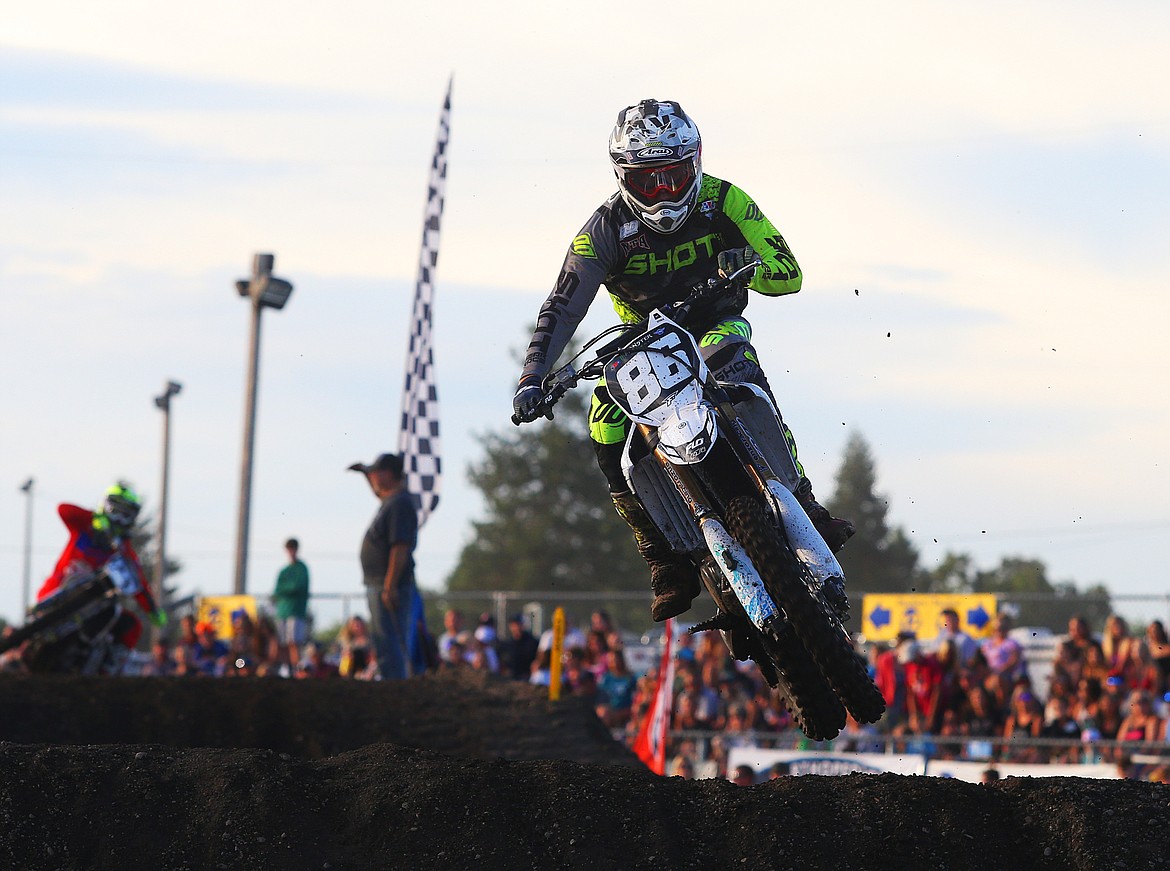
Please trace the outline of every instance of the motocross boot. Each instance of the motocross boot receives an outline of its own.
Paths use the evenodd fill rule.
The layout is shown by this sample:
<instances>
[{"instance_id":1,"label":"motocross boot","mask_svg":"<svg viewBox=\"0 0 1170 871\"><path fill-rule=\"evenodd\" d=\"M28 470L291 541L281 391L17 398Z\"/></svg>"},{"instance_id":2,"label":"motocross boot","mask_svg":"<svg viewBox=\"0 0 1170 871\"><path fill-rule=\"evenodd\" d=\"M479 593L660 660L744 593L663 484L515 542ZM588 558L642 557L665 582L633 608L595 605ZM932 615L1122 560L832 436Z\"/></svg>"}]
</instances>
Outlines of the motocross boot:
<instances>
[{"instance_id":1,"label":"motocross boot","mask_svg":"<svg viewBox=\"0 0 1170 871\"><path fill-rule=\"evenodd\" d=\"M656 623L682 614L689 609L692 601L701 591L697 572L688 559L674 552L645 509L633 494L627 492L611 494L617 512L629 525L634 535L638 551L650 567L652 592L654 596L651 606L651 616Z\"/></svg>"},{"instance_id":2,"label":"motocross boot","mask_svg":"<svg viewBox=\"0 0 1170 871\"><path fill-rule=\"evenodd\" d=\"M832 517L828 510L818 503L813 495L811 483L807 477L802 476L794 493L815 527L833 553L837 552L856 531L854 525L849 521ZM844 586L844 579L838 576L833 576L825 580L822 590L825 599L843 624L850 618L849 601Z\"/></svg>"},{"instance_id":3,"label":"motocross boot","mask_svg":"<svg viewBox=\"0 0 1170 871\"><path fill-rule=\"evenodd\" d=\"M818 502L813 494L810 480L806 477L801 477L794 494L819 533L834 554L839 551L856 530L853 524L847 520L833 518L827 509Z\"/></svg>"}]
</instances>

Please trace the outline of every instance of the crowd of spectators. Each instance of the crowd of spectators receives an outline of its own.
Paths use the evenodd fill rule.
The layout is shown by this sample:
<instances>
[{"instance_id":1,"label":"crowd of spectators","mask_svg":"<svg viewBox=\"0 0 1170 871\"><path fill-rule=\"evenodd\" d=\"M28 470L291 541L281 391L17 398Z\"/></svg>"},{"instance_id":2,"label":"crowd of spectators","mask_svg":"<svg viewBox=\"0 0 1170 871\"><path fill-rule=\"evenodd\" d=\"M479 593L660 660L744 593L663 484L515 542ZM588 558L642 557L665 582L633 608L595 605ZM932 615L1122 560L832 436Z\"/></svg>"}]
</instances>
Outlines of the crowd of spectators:
<instances>
[{"instance_id":1,"label":"crowd of spectators","mask_svg":"<svg viewBox=\"0 0 1170 871\"><path fill-rule=\"evenodd\" d=\"M327 661L320 644L311 640L300 646L287 643L281 638L274 618L265 612L255 618L243 608L230 613L231 631L226 638L221 637L214 624L188 614L179 620L176 638L158 638L152 642L149 660L136 669L136 673L145 676L204 677L231 677L272 676L301 678L339 675L338 665Z\"/></svg>"},{"instance_id":2,"label":"crowd of spectators","mask_svg":"<svg viewBox=\"0 0 1170 871\"><path fill-rule=\"evenodd\" d=\"M925 642L904 631L892 643L867 645L864 650L888 710L879 724L862 726L850 718L832 749L881 752L892 744L896 750L920 749L924 741L933 757L1006 763L1108 761L1124 766L1131 755L1170 745L1170 639L1162 622L1155 620L1136 636L1119 615L1110 615L1098 637L1082 617L1072 617L1044 676L1033 675L1006 613L996 617L991 635L979 642L961 631L957 613L947 611L937 637ZM699 769L727 776L727 753L736 746L820 747L804 738L753 664L735 661L717 633L683 634L676 640L669 772L691 777ZM279 639L275 621L265 613L255 619L242 609L231 614L231 639L218 638L214 626L189 616L180 620L177 638L155 643L142 675L379 679L367 623L362 616L351 616L328 645L310 639L293 659ZM607 726L632 743L657 690L656 668L635 673L628 664L625 639L605 613L598 610L584 628L570 627L564 637L561 667L562 694L587 698ZM431 660L436 668L480 670L543 686L551 681L552 632L534 637L522 615L513 615L501 633L487 612L469 626L462 611L449 608ZM1165 780L1166 770L1158 766L1149 776Z\"/></svg>"},{"instance_id":3,"label":"crowd of spectators","mask_svg":"<svg viewBox=\"0 0 1170 871\"><path fill-rule=\"evenodd\" d=\"M904 631L891 644L866 646L872 674L886 701L888 714L877 724L861 726L850 717L841 735L828 746L838 750L881 752L888 748L928 752L935 758L964 759L996 763L1105 762L1116 764L1123 775L1170 781L1170 769L1161 764L1134 765L1133 758L1144 753L1159 757L1170 743L1170 645L1164 625L1155 619L1140 637L1133 635L1122 617L1110 615L1100 636L1095 638L1083 617L1073 617L1044 675L1033 675L1007 613L996 617L990 637L978 642L962 631L957 613L945 612L938 636L927 643ZM689 776L700 762L728 777L727 752L737 744L809 748L820 746L803 738L754 667L733 660L717 634L705 633L696 640L684 635L676 656L669 772ZM653 674L639 679L631 722L638 723L656 691Z\"/></svg>"},{"instance_id":4,"label":"crowd of spectators","mask_svg":"<svg viewBox=\"0 0 1170 871\"><path fill-rule=\"evenodd\" d=\"M951 611L936 644L929 650L906 632L888 650L874 650L871 658L877 683L888 705L880 728L893 737L933 736L935 756L955 758L992 743L997 759L1010 762L1078 762L1087 758L1118 762L1127 750L1110 744L1099 750L1099 741L1125 741L1138 751L1167 743L1167 694L1170 690L1170 646L1163 623L1153 620L1141 638L1131 634L1123 617L1110 615L1099 638L1094 637L1086 620L1077 615L1069 620L1068 633L1057 645L1044 686L1031 674L1020 642L1011 635L1011 619L1004 613L996 618L992 635L978 645L958 629L958 617ZM1043 739L1079 740L1084 747ZM1034 739L1009 744L993 741L999 739Z\"/></svg>"}]
</instances>

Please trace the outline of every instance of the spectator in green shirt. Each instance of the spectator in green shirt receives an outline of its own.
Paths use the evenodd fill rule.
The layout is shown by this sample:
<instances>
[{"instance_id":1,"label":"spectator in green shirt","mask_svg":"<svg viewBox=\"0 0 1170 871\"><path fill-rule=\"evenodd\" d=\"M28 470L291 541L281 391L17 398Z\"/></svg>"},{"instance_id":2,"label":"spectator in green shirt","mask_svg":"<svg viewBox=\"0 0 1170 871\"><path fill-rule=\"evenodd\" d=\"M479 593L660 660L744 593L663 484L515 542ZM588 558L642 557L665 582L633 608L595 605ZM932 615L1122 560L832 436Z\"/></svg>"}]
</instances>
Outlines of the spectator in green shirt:
<instances>
[{"instance_id":1,"label":"spectator in green shirt","mask_svg":"<svg viewBox=\"0 0 1170 871\"><path fill-rule=\"evenodd\" d=\"M291 537L285 544L290 563L282 569L278 575L272 599L275 607L280 644L286 649L290 667L295 670L299 662L301 646L307 641L307 611L309 596L309 573L306 564L298 558L299 541Z\"/></svg>"}]
</instances>

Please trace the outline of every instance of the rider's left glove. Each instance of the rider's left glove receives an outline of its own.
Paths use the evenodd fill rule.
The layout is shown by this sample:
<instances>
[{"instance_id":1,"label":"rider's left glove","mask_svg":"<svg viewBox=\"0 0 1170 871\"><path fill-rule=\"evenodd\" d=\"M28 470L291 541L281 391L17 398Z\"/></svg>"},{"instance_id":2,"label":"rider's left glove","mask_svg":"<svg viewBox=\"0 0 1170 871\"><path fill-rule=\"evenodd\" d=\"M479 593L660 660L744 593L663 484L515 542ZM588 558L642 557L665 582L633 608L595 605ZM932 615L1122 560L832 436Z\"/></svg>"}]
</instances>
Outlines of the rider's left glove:
<instances>
[{"instance_id":1,"label":"rider's left glove","mask_svg":"<svg viewBox=\"0 0 1170 871\"><path fill-rule=\"evenodd\" d=\"M538 409L544 393L536 383L520 384L513 398L513 407L516 418L523 421L528 422L535 420L538 415ZM547 413L547 417L552 419L551 411Z\"/></svg>"},{"instance_id":2,"label":"rider's left glove","mask_svg":"<svg viewBox=\"0 0 1170 871\"><path fill-rule=\"evenodd\" d=\"M729 249L717 253L717 265L721 276L725 278L750 263L759 261L756 253L752 247L747 246L739 248Z\"/></svg>"}]
</instances>

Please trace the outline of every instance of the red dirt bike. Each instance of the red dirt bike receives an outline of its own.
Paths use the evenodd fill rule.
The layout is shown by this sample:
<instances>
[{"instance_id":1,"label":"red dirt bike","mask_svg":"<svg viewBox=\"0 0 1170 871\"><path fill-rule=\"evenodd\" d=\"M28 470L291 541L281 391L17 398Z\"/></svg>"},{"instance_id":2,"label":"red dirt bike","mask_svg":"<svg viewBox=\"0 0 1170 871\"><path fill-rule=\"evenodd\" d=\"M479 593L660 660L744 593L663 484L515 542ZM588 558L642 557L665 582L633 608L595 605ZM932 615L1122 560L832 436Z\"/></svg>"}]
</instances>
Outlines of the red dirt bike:
<instances>
[{"instance_id":1,"label":"red dirt bike","mask_svg":"<svg viewBox=\"0 0 1170 871\"><path fill-rule=\"evenodd\" d=\"M532 417L512 418L517 425L547 414L566 392L583 380L604 378L610 395L634 423L622 457L625 479L676 553L689 557L718 609L716 616L689 631L719 630L736 660L753 660L808 737L823 741L839 735L849 713L860 723L876 722L886 710L883 699L822 588L830 577L844 580L840 566L792 493L799 479L776 409L767 393L756 385L716 381L702 357L697 340L683 326L692 310L720 294L740 292L758 263L752 263L724 279L713 278L695 288L686 299L655 310L642 322L613 326L588 341L570 361L544 379L542 400Z\"/></svg>"},{"instance_id":2,"label":"red dirt bike","mask_svg":"<svg viewBox=\"0 0 1170 871\"><path fill-rule=\"evenodd\" d=\"M138 621L128 604L143 595L150 604L150 616L161 615L139 566L117 552L97 571L73 582L37 604L30 610L25 623L0 641L0 655L23 645L19 660L29 672L42 674L57 673L91 675L120 673L128 651L117 639Z\"/></svg>"}]
</instances>

